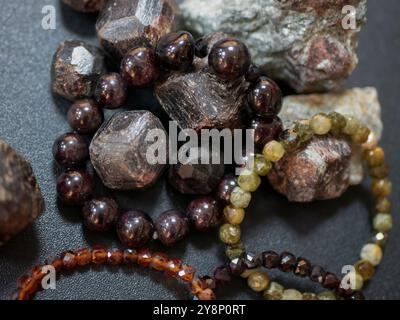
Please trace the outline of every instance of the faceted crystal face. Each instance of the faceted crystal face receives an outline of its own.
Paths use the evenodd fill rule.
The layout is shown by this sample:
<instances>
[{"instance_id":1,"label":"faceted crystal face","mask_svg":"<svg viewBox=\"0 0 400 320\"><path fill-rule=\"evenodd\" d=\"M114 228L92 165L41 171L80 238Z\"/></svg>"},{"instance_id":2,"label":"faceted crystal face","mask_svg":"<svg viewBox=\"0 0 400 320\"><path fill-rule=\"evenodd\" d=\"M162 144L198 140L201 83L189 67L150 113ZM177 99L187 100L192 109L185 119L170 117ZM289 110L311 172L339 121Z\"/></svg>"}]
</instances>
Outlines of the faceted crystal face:
<instances>
[{"instance_id":1,"label":"faceted crystal face","mask_svg":"<svg viewBox=\"0 0 400 320\"><path fill-rule=\"evenodd\" d=\"M81 12L96 12L101 10L104 6L107 0L63 0L61 1L75 10Z\"/></svg>"},{"instance_id":2,"label":"faceted crystal face","mask_svg":"<svg viewBox=\"0 0 400 320\"><path fill-rule=\"evenodd\" d=\"M160 37L172 31L178 11L178 8L173 0L111 0L106 5L100 15L96 24L97 33L100 43L107 52L119 59L123 57L129 50L138 45L149 45L154 46Z\"/></svg>"},{"instance_id":3,"label":"faceted crystal face","mask_svg":"<svg viewBox=\"0 0 400 320\"><path fill-rule=\"evenodd\" d=\"M52 83L53 91L58 94L70 100L75 100L92 96L98 79L106 71L104 57L99 49L84 42L75 41L66 41L61 43L58 48L53 59L52 76L53 76Z\"/></svg>"},{"instance_id":4,"label":"faceted crystal face","mask_svg":"<svg viewBox=\"0 0 400 320\"><path fill-rule=\"evenodd\" d=\"M165 164L151 164L148 160L146 155L149 147L154 142L145 140L150 130L160 130L165 133L165 141L159 143L164 143L167 149L168 136L159 119L150 112L146 111L128 111L117 114L101 127L94 137L90 146L90 155L92 163L97 172L106 186L112 189L125 190L139 189L147 187L153 184L164 169Z\"/></svg>"}]
</instances>

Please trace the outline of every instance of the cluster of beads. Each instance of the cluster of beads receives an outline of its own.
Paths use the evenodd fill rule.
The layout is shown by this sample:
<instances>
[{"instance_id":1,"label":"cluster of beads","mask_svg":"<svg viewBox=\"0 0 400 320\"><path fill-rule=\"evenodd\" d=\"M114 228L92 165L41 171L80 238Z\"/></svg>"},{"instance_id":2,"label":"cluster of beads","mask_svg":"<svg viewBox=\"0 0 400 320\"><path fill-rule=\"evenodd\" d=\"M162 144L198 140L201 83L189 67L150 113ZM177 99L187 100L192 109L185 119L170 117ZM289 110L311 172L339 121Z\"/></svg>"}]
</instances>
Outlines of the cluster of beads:
<instances>
[{"instance_id":1,"label":"cluster of beads","mask_svg":"<svg viewBox=\"0 0 400 320\"><path fill-rule=\"evenodd\" d=\"M136 264L143 267L149 267L155 270L164 272L168 276L181 280L189 286L189 288L195 297L200 300L213 300L216 298L214 292L208 285L207 277L199 278L195 278L195 270L192 266L185 264L180 259L171 259L166 254L159 252L154 253L147 248L143 248L137 251L132 249L121 250L117 249L107 249L100 247L88 248L65 252L48 264L54 268L56 272L69 271L73 270L77 268L92 265L106 265L115 266ZM14 298L18 300L27 300L33 298L36 293L42 289L41 283L47 273L43 271L43 266L35 266L29 275L25 275L20 278L17 291Z\"/></svg>"}]
</instances>

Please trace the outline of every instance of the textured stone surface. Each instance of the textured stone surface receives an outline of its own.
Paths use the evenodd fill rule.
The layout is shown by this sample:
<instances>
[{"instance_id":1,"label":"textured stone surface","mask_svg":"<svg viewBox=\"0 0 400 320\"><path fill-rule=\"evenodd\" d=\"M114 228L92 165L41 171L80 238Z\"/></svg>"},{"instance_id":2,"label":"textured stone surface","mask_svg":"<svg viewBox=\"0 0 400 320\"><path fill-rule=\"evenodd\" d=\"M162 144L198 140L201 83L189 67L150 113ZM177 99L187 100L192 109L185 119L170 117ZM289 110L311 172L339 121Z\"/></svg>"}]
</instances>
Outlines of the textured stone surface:
<instances>
[{"instance_id":1,"label":"textured stone surface","mask_svg":"<svg viewBox=\"0 0 400 320\"><path fill-rule=\"evenodd\" d=\"M22 230L41 214L44 210L44 201L37 181L30 165L27 161L4 141L0 138L0 247L14 235Z\"/></svg>"},{"instance_id":2,"label":"textured stone surface","mask_svg":"<svg viewBox=\"0 0 400 320\"><path fill-rule=\"evenodd\" d=\"M268 176L270 182L275 189L286 196L290 201L299 202L308 202L316 200L320 200L336 198L343 194L349 185L351 149L347 141L329 136L315 137L305 146L284 156L273 168Z\"/></svg>"},{"instance_id":3,"label":"textured stone surface","mask_svg":"<svg viewBox=\"0 0 400 320\"><path fill-rule=\"evenodd\" d=\"M146 154L149 146L153 144L152 142L147 142L146 137L150 130L156 129L164 131L166 139L168 137L159 119L149 111L129 111L116 114L106 123L101 127L94 137L89 148L91 160L94 167L104 183L108 188L122 190L126 190L139 189L151 186L157 179L164 169L165 165L161 164L151 164L147 161Z\"/></svg>"},{"instance_id":4,"label":"textured stone surface","mask_svg":"<svg viewBox=\"0 0 400 320\"><path fill-rule=\"evenodd\" d=\"M188 128L198 130L205 128L236 128L241 125L241 113L244 103L246 87L243 76L235 81L223 81L210 70L207 65L207 58L202 59L196 58L194 63L195 67L192 71L184 74L179 72L174 72L170 74L162 81L157 84L155 91L157 99L164 109L173 120L177 122L178 126L183 129ZM218 34L208 36L205 40L210 49L215 42L227 36L219 32Z\"/></svg>"},{"instance_id":5,"label":"textured stone surface","mask_svg":"<svg viewBox=\"0 0 400 320\"><path fill-rule=\"evenodd\" d=\"M317 113L322 112L328 113L332 111L336 111L345 115L355 116L372 130L368 144L370 146L377 144L381 138L383 129L383 125L381 119L381 108L376 88L371 87L355 88L336 93L317 94L288 96L284 98L282 110L279 115L285 126L290 125L293 121L301 119L308 119ZM361 154L361 149L353 145L353 154L351 164L351 184L353 185L361 183L363 176L363 170Z\"/></svg>"},{"instance_id":6,"label":"textured stone surface","mask_svg":"<svg viewBox=\"0 0 400 320\"><path fill-rule=\"evenodd\" d=\"M105 71L104 57L101 51L97 48L82 41L74 40L70 41L65 41L60 44L53 58L52 73L52 87L54 92L70 100L75 100L92 96L98 79Z\"/></svg>"},{"instance_id":7,"label":"textured stone surface","mask_svg":"<svg viewBox=\"0 0 400 320\"><path fill-rule=\"evenodd\" d=\"M136 46L150 45L154 46L160 37L170 32L174 29L176 18L180 11L173 0L110 0L101 12L96 24L97 34L99 40L103 48L109 53L117 58L121 58L131 49Z\"/></svg>"},{"instance_id":8,"label":"textured stone surface","mask_svg":"<svg viewBox=\"0 0 400 320\"><path fill-rule=\"evenodd\" d=\"M63 3L69 6L75 10L81 12L95 12L99 11L103 8L107 1L108 0L62 0Z\"/></svg>"},{"instance_id":9,"label":"textured stone surface","mask_svg":"<svg viewBox=\"0 0 400 320\"><path fill-rule=\"evenodd\" d=\"M336 89L351 74L358 61L355 51L358 40L358 33L365 20L366 10L366 0L330 0L326 1L312 0L299 1L295 0L280 1L276 0L215 0L211 2L207 0L184 0L181 6L183 18L188 28L200 34L205 34L217 31L225 32L242 40L249 46L254 62L262 66L272 78L284 80L299 92L310 92ZM349 4L356 8L356 30L343 30L341 21L345 16L342 12L342 7Z\"/></svg>"}]
</instances>

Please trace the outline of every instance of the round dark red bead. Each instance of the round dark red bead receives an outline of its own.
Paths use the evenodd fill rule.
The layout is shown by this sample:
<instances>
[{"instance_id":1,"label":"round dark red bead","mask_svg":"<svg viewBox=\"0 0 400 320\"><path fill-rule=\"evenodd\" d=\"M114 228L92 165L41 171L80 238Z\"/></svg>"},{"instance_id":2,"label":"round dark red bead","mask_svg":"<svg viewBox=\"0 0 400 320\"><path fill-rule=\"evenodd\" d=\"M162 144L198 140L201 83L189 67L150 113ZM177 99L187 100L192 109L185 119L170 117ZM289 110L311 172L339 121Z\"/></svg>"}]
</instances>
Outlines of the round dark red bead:
<instances>
[{"instance_id":1,"label":"round dark red bead","mask_svg":"<svg viewBox=\"0 0 400 320\"><path fill-rule=\"evenodd\" d=\"M262 77L250 87L248 95L248 102L253 111L257 114L263 116L271 116L276 115L280 112L282 105L282 94L280 89L278 85L272 80L266 77Z\"/></svg>"},{"instance_id":2,"label":"round dark red bead","mask_svg":"<svg viewBox=\"0 0 400 320\"><path fill-rule=\"evenodd\" d=\"M302 277L306 277L310 275L311 269L311 265L309 261L303 258L298 258L297 262L293 271L295 275Z\"/></svg>"},{"instance_id":3,"label":"round dark red bead","mask_svg":"<svg viewBox=\"0 0 400 320\"><path fill-rule=\"evenodd\" d=\"M104 75L100 78L97 84L95 92L95 97L98 104L104 108L109 109L115 109L121 107L125 103L127 95L127 86L125 81L120 74L116 73L112 73Z\"/></svg>"},{"instance_id":4,"label":"round dark red bead","mask_svg":"<svg viewBox=\"0 0 400 320\"><path fill-rule=\"evenodd\" d=\"M190 220L193 224L196 229L200 231L205 231L218 226L222 221L222 209L218 201L212 197L206 196L208 197L203 197L193 200L189 205L187 211L187 215Z\"/></svg>"},{"instance_id":5,"label":"round dark red bead","mask_svg":"<svg viewBox=\"0 0 400 320\"><path fill-rule=\"evenodd\" d=\"M280 257L281 259L279 269L285 272L286 272L293 270L294 266L296 262L296 257L292 254L288 252L283 252Z\"/></svg>"},{"instance_id":6,"label":"round dark red bead","mask_svg":"<svg viewBox=\"0 0 400 320\"><path fill-rule=\"evenodd\" d=\"M73 129L80 133L87 134L95 132L101 125L104 119L103 112L97 105L93 100L86 99L75 102L70 108L67 114L67 118L69 123Z\"/></svg>"},{"instance_id":7,"label":"round dark red bead","mask_svg":"<svg viewBox=\"0 0 400 320\"><path fill-rule=\"evenodd\" d=\"M267 117L255 116L257 117L252 118L248 127L250 129L254 129L254 141L257 148L262 148L269 142L273 140L278 140L283 130L282 120L278 116Z\"/></svg>"},{"instance_id":8,"label":"round dark red bead","mask_svg":"<svg viewBox=\"0 0 400 320\"><path fill-rule=\"evenodd\" d=\"M118 206L115 200L111 198L104 197L100 198L92 199L85 203L83 208L84 222L87 227L91 230L100 232L109 230L116 222L118 215Z\"/></svg>"},{"instance_id":9,"label":"round dark red bead","mask_svg":"<svg viewBox=\"0 0 400 320\"><path fill-rule=\"evenodd\" d=\"M54 142L52 151L55 161L60 165L66 167L71 167L83 164L87 159L89 155L88 148L87 144L84 138L80 135L76 133L68 133L62 135Z\"/></svg>"},{"instance_id":10,"label":"round dark red bead","mask_svg":"<svg viewBox=\"0 0 400 320\"><path fill-rule=\"evenodd\" d=\"M316 265L313 265L311 268L310 275L310 279L315 282L322 284L324 281L326 273L324 269L320 266Z\"/></svg>"},{"instance_id":11,"label":"round dark red bead","mask_svg":"<svg viewBox=\"0 0 400 320\"><path fill-rule=\"evenodd\" d=\"M156 219L155 224L159 240L166 246L173 246L182 240L188 235L189 231L189 220L184 214L179 211L175 210L170 210L163 213Z\"/></svg>"},{"instance_id":12,"label":"round dark red bead","mask_svg":"<svg viewBox=\"0 0 400 320\"><path fill-rule=\"evenodd\" d=\"M120 240L125 246L133 248L142 247L151 240L154 233L154 228L153 223L149 215L142 211L138 210L133 210L127 212L123 214L118 218L117 227L117 233Z\"/></svg>"},{"instance_id":13,"label":"round dark red bead","mask_svg":"<svg viewBox=\"0 0 400 320\"><path fill-rule=\"evenodd\" d=\"M236 176L232 174L228 174L223 177L223 178L217 187L216 186L215 194L214 194L217 199L225 203L229 203L230 199L230 195L234 188L238 186Z\"/></svg>"},{"instance_id":14,"label":"round dark red bead","mask_svg":"<svg viewBox=\"0 0 400 320\"><path fill-rule=\"evenodd\" d=\"M325 276L324 280L322 284L324 288L332 290L337 289L340 283L339 279L337 278L335 274L328 272L325 275Z\"/></svg>"},{"instance_id":15,"label":"round dark red bead","mask_svg":"<svg viewBox=\"0 0 400 320\"><path fill-rule=\"evenodd\" d=\"M273 251L266 251L261 254L262 265L266 268L270 269L277 268L280 266L281 259L279 254Z\"/></svg>"},{"instance_id":16,"label":"round dark red bead","mask_svg":"<svg viewBox=\"0 0 400 320\"><path fill-rule=\"evenodd\" d=\"M93 183L91 175L85 171L81 170L76 170L74 171L68 171L59 176L57 180L57 190L58 196L62 202L71 205L80 205L90 198L93 190Z\"/></svg>"}]
</instances>

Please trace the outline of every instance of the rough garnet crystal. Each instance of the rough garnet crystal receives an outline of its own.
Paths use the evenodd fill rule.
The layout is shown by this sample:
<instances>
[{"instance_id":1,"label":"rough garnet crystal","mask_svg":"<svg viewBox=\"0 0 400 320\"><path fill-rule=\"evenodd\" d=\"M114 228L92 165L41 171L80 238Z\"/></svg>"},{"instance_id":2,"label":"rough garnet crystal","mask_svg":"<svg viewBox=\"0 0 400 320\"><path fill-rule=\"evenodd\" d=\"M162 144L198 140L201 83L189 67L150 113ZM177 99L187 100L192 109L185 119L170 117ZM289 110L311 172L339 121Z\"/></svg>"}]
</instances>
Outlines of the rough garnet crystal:
<instances>
[{"instance_id":1,"label":"rough garnet crystal","mask_svg":"<svg viewBox=\"0 0 400 320\"><path fill-rule=\"evenodd\" d=\"M65 41L60 44L53 58L52 73L52 87L54 92L69 100L75 100L92 96L98 79L105 71L104 55L99 49L82 41L73 40L71 41Z\"/></svg>"},{"instance_id":2,"label":"rough garnet crystal","mask_svg":"<svg viewBox=\"0 0 400 320\"><path fill-rule=\"evenodd\" d=\"M44 211L44 201L40 190L30 164L4 141L0 139L0 246L6 242L10 238L22 230L35 219Z\"/></svg>"},{"instance_id":3,"label":"rough garnet crystal","mask_svg":"<svg viewBox=\"0 0 400 320\"><path fill-rule=\"evenodd\" d=\"M107 0L62 0L62 2L70 7L75 10L81 12L96 12L101 10L104 6Z\"/></svg>"},{"instance_id":4,"label":"rough garnet crystal","mask_svg":"<svg viewBox=\"0 0 400 320\"><path fill-rule=\"evenodd\" d=\"M136 46L149 45L153 47L160 37L171 32L175 24L175 19L179 11L173 0L109 0L101 12L96 25L97 35L100 43L107 52L118 59L120 59L131 49Z\"/></svg>"},{"instance_id":5,"label":"rough garnet crystal","mask_svg":"<svg viewBox=\"0 0 400 320\"><path fill-rule=\"evenodd\" d=\"M162 172L165 166L164 164L151 164L147 158L147 153L148 149L154 142L150 141L146 141L147 135L151 130L157 130L164 132L166 140L165 145L167 148L167 134L159 119L149 111L128 111L116 114L106 123L101 127L94 137L89 148L91 160L94 167L105 185L111 189L126 190L139 189L151 186L156 180Z\"/></svg>"}]
</instances>

